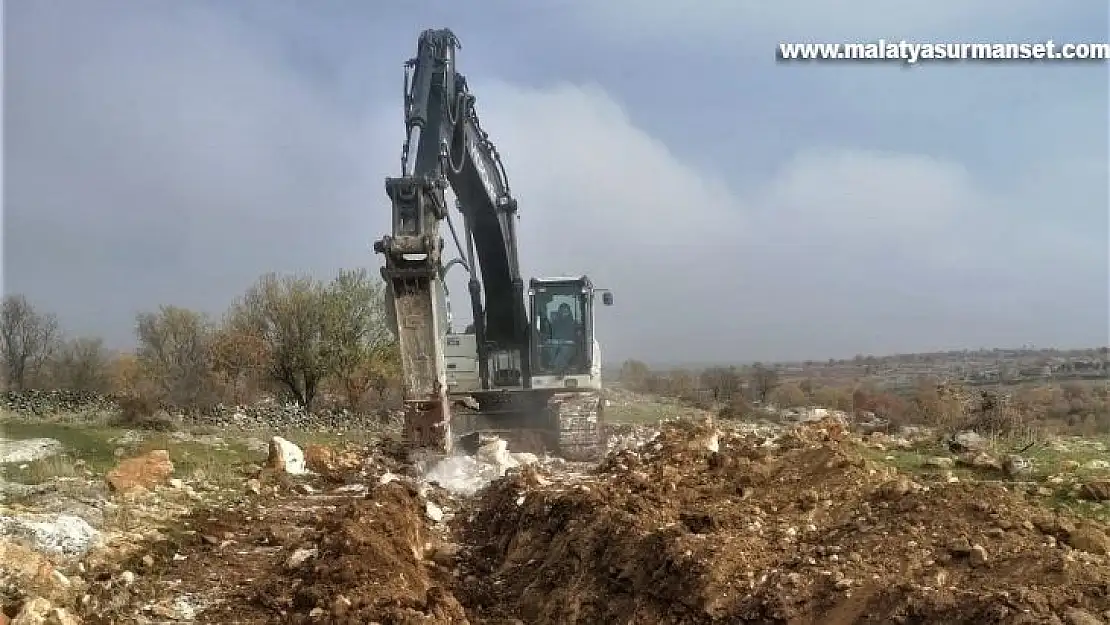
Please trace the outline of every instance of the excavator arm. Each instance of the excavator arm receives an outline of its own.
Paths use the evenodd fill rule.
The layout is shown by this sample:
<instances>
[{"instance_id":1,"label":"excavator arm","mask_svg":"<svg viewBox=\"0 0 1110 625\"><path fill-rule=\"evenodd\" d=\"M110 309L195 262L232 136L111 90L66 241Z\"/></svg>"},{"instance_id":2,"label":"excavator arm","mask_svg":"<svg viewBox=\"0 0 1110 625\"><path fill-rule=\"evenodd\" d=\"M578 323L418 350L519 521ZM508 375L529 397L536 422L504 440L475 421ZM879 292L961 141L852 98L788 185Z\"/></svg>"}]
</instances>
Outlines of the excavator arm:
<instances>
[{"instance_id":1,"label":"excavator arm","mask_svg":"<svg viewBox=\"0 0 1110 625\"><path fill-rule=\"evenodd\" d=\"M515 224L517 209L497 150L481 126L464 76L456 71L455 54L460 42L450 30L425 30L419 37L417 55L406 63L404 98L406 137L402 152L400 176L387 178L384 186L392 205L392 233L374 244L375 251L386 257L382 273L387 286L388 307L399 345L407 417L406 434L416 446L451 447L450 410L446 395L446 376L442 339L446 332L442 221L447 221L460 253L464 253L444 195L450 184L463 220L466 261L478 348L480 375L483 385L522 386L529 377L528 321L518 260ZM491 352L516 363L491 382L488 368Z\"/></svg>"}]
</instances>

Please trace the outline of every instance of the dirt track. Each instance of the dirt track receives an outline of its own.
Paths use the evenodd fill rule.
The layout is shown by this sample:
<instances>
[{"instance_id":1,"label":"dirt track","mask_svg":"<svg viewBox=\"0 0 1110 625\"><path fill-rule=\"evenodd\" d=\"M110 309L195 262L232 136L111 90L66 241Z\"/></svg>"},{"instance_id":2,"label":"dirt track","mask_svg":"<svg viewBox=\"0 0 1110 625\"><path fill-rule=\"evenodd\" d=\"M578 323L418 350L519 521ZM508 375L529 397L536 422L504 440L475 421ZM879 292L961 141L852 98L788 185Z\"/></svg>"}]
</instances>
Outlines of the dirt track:
<instances>
[{"instance_id":1,"label":"dirt track","mask_svg":"<svg viewBox=\"0 0 1110 625\"><path fill-rule=\"evenodd\" d=\"M618 452L587 474L531 467L514 471L474 497L455 497L407 478L380 478L390 464L376 459L371 470L318 481L316 495L276 478L267 482L261 497L248 507L194 515L188 532L151 547L146 563L138 559L102 571L100 588L84 607L86 623L156 622L191 616L209 623L739 623L1099 623L1110 606L1110 575L1105 528L1049 513L1013 490L990 484L916 483L889 467L869 463L836 421L799 427L772 446L754 435L719 433L706 426L671 425L643 449ZM181 614L169 598L179 597L206 608L197 615ZM373 484L365 494L333 492L343 482ZM449 513L444 522L429 521L428 501ZM128 586L117 580L124 568L144 572Z\"/></svg>"}]
</instances>

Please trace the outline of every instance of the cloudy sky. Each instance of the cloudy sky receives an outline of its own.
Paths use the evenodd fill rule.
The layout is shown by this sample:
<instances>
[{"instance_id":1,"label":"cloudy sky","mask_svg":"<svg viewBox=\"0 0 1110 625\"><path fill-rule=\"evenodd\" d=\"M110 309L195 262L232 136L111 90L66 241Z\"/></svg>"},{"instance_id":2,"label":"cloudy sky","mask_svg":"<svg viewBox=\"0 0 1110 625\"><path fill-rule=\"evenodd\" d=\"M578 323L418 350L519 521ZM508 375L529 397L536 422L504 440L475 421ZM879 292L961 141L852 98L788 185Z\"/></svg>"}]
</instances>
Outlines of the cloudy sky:
<instances>
[{"instance_id":1,"label":"cloudy sky","mask_svg":"<svg viewBox=\"0 0 1110 625\"><path fill-rule=\"evenodd\" d=\"M449 26L461 38L460 70L468 76L485 127L502 152L521 211L521 256L528 274L588 274L617 295L601 322L607 359L751 361L1022 344L1072 346L1107 343L1110 278L1108 207L1108 66L1096 63L776 64L776 42L899 39L939 41L1107 41L1106 2L1010 0L855 1L811 0L798 4L749 0L699 0L697 12L650 0L359 1L355 0L25 1L5 3L4 287L58 314L73 333L98 333L119 345L129 341L135 313L168 302L217 313L264 271L331 273L340 267L380 264L369 246L390 227L383 178L397 172L402 133L401 70L423 28Z\"/></svg>"}]
</instances>

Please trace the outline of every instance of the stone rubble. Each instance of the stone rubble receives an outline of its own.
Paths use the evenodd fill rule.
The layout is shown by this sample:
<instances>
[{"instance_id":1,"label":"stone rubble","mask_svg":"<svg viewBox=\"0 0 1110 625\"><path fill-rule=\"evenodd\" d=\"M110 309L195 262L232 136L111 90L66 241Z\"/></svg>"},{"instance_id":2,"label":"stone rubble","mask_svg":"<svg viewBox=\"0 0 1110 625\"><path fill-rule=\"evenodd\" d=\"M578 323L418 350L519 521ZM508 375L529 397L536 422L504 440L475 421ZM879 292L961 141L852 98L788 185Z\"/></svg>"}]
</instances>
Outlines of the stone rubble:
<instances>
[{"instance_id":1,"label":"stone rubble","mask_svg":"<svg viewBox=\"0 0 1110 625\"><path fill-rule=\"evenodd\" d=\"M26 514L19 516L0 516L0 536L12 536L24 538L32 542L37 549L45 553L67 556L82 556L98 544L101 534L83 518L70 515L57 515L53 516Z\"/></svg>"},{"instance_id":2,"label":"stone rubble","mask_svg":"<svg viewBox=\"0 0 1110 625\"><path fill-rule=\"evenodd\" d=\"M0 437L0 464L9 464L28 463L60 454L63 447L58 440L47 438L40 438L17 440L8 440Z\"/></svg>"},{"instance_id":3,"label":"stone rubble","mask_svg":"<svg viewBox=\"0 0 1110 625\"><path fill-rule=\"evenodd\" d=\"M340 432L357 431L393 431L399 429L401 412L385 408L370 414L353 413L344 409L321 409L308 414L299 405L266 399L250 405L237 406L217 405L198 411L183 412L168 406L163 406L158 423L175 427L183 425L229 427L244 429L317 429ZM48 418L79 423L104 422L119 418L121 414L118 397L84 392L53 390L49 391L30 390L21 392L7 391L0 394L0 410L22 418Z\"/></svg>"}]
</instances>

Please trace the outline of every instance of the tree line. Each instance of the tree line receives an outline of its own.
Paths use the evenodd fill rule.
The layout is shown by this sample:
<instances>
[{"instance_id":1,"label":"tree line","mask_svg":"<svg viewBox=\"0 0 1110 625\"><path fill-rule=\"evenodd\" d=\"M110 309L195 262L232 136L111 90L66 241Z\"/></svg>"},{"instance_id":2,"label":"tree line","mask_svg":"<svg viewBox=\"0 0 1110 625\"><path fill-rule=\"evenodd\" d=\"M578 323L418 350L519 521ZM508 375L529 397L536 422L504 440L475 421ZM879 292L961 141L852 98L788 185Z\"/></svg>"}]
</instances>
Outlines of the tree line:
<instances>
[{"instance_id":1,"label":"tree line","mask_svg":"<svg viewBox=\"0 0 1110 625\"><path fill-rule=\"evenodd\" d=\"M388 326L382 281L364 269L342 271L327 281L303 275L264 274L218 318L182 306L166 305L136 315L134 350L110 351L99 337L65 336L55 314L37 309L23 294L5 295L0 313L0 365L7 390L61 389L137 397L181 408L201 408L221 403L248 403L264 393L279 395L311 410L324 395L356 411L395 388L399 373L399 360L394 336Z\"/></svg>"},{"instance_id":2,"label":"tree line","mask_svg":"<svg viewBox=\"0 0 1110 625\"><path fill-rule=\"evenodd\" d=\"M861 416L873 415L896 425L918 424L947 427L969 426L975 422L1003 419L1009 423L989 423L993 429L1030 425L1074 433L1091 434L1110 432L1110 388L1103 384L1069 381L993 389L967 388L958 383L923 374L912 387L892 390L864 377L821 381L810 378L787 378L775 366L760 363L739 367L712 367L700 370L683 369L656 371L641 361L629 360L622 364L618 376L622 386L630 390L675 398L703 408L718 410L721 415L736 418L759 417L768 406L783 409L827 408Z\"/></svg>"}]
</instances>

